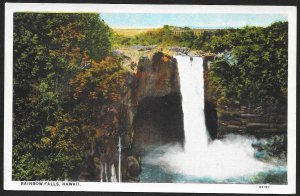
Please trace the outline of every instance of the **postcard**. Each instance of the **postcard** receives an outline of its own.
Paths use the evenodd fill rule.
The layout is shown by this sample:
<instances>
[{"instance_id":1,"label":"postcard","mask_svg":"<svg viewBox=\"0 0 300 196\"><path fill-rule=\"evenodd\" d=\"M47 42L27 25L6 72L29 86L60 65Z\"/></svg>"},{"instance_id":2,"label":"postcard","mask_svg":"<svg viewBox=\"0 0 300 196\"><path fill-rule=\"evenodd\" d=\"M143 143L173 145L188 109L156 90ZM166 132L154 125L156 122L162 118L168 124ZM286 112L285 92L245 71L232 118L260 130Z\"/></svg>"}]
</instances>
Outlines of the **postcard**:
<instances>
[{"instance_id":1,"label":"postcard","mask_svg":"<svg viewBox=\"0 0 300 196\"><path fill-rule=\"evenodd\" d=\"M296 6L232 6L190 5L82 4L6 3L5 8L5 70L4 189L10 190L65 191L161 192L206 193L238 193L293 194L296 190Z\"/></svg>"}]
</instances>

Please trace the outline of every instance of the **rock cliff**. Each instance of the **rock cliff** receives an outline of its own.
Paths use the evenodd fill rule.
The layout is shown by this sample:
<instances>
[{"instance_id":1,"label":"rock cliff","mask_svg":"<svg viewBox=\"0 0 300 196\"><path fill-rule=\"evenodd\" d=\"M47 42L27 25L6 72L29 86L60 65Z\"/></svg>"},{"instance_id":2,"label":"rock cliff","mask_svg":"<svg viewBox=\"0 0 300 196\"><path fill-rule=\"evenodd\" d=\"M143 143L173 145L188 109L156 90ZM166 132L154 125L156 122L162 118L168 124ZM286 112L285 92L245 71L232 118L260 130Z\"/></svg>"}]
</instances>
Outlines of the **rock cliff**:
<instances>
[{"instance_id":1,"label":"rock cliff","mask_svg":"<svg viewBox=\"0 0 300 196\"><path fill-rule=\"evenodd\" d=\"M152 60L147 57L141 57L138 64L138 68L133 86L133 91L134 97L137 102L141 101L144 97L161 97L173 93L180 93L180 88L178 71L176 59L172 57L161 52L157 52L152 56Z\"/></svg>"},{"instance_id":2,"label":"rock cliff","mask_svg":"<svg viewBox=\"0 0 300 196\"><path fill-rule=\"evenodd\" d=\"M111 167L118 168L118 140L120 135L122 149L121 164L122 182L135 182L139 181L139 174L141 171L141 163L139 157L145 152L146 148L155 145L163 145L171 143L179 143L183 145L184 139L183 116L178 67L176 59L168 55L161 52L156 52L150 58L145 56L140 57L136 67L134 66L128 77L129 88L119 104L111 104L102 109L103 117L101 121L103 125L100 128L99 134L96 133L94 140L91 143L91 149L87 154L86 159L83 163L80 171L79 180L84 181L113 181L113 175L119 176L116 168L116 174L111 172ZM205 114L207 127L212 139L215 139L217 135L217 116L215 106L212 102L205 101ZM131 65L129 58L126 56L126 63Z\"/></svg>"},{"instance_id":3,"label":"rock cliff","mask_svg":"<svg viewBox=\"0 0 300 196\"><path fill-rule=\"evenodd\" d=\"M151 59L142 56L139 61L136 76L133 85L133 99L136 106L136 112L133 120L133 124L135 135L134 139L135 149L140 152L144 150L145 147L153 145L161 145L174 142L183 143L184 139L183 122L183 115L181 103L181 98L178 69L176 59L161 52L156 52Z\"/></svg>"}]
</instances>

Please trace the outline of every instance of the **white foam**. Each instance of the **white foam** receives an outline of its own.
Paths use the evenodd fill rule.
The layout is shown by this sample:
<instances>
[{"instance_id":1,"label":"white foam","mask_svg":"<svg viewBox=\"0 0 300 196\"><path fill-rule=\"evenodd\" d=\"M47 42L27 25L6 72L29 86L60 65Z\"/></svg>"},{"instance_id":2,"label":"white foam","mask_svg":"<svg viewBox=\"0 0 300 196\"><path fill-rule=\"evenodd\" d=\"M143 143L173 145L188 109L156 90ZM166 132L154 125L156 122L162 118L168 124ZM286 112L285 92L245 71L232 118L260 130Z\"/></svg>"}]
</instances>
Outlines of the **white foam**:
<instances>
[{"instance_id":1,"label":"white foam","mask_svg":"<svg viewBox=\"0 0 300 196\"><path fill-rule=\"evenodd\" d=\"M184 124L185 140L184 149L179 145L164 146L154 151L145 158L145 162L161 166L168 170L179 173L184 175L200 177L208 177L221 179L234 177L247 176L270 169L271 165L257 160L254 156L255 151L251 145L253 139L236 135L230 135L221 140L215 140L209 143L208 142L209 137L206 129L204 111L204 92L203 69L203 62L201 57L195 57L192 59L188 56L176 56L179 71L182 99L182 104L184 116ZM157 152L163 150L163 154Z\"/></svg>"},{"instance_id":2,"label":"white foam","mask_svg":"<svg viewBox=\"0 0 300 196\"><path fill-rule=\"evenodd\" d=\"M145 162L156 165L159 165L170 171L188 176L201 177L209 177L219 179L223 179L235 177L248 176L254 175L261 171L271 170L272 166L258 160L254 156L255 151L251 146L252 142L250 138L243 137L241 136L231 135L222 140L215 140L206 147L196 151L187 151L178 145L173 145L160 147L159 150L165 152L162 154L156 153L158 149L147 156Z\"/></svg>"}]
</instances>

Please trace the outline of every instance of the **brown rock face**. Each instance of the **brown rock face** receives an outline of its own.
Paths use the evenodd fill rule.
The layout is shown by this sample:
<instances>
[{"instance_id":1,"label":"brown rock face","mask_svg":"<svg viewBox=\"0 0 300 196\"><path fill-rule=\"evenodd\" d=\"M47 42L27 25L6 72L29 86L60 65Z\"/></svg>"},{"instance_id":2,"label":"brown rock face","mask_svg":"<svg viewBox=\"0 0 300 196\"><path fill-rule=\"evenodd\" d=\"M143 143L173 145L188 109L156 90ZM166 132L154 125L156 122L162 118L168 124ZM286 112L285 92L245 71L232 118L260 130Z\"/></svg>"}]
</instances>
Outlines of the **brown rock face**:
<instances>
[{"instance_id":1,"label":"brown rock face","mask_svg":"<svg viewBox=\"0 0 300 196\"><path fill-rule=\"evenodd\" d=\"M162 145L168 143L176 142L183 143L184 138L183 123L183 117L178 69L176 59L160 52L154 54L151 60L147 58L141 58L138 65L138 70L136 76L136 80L133 87L135 104L136 104L136 110L133 121L133 126L135 134L134 141L136 151L143 151L145 147L153 145Z\"/></svg>"},{"instance_id":2,"label":"brown rock face","mask_svg":"<svg viewBox=\"0 0 300 196\"><path fill-rule=\"evenodd\" d=\"M167 95L176 92L180 92L180 88L178 71L176 59L161 52L156 52L150 61L147 57L141 57L138 64L138 70L136 75L136 79L133 89L135 96L137 102L141 101L144 97L159 97Z\"/></svg>"}]
</instances>

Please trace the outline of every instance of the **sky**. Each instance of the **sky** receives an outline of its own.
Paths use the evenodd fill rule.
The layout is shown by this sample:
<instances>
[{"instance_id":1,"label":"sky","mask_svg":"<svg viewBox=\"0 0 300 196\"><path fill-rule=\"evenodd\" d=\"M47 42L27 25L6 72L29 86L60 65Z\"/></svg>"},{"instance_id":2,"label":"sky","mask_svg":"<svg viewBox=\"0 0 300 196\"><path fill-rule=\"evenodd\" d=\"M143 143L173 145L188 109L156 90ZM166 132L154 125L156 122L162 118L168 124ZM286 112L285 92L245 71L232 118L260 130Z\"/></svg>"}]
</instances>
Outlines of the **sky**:
<instances>
[{"instance_id":1,"label":"sky","mask_svg":"<svg viewBox=\"0 0 300 196\"><path fill-rule=\"evenodd\" d=\"M247 25L252 26L267 26L271 24L276 21L287 21L287 16L279 14L225 14L219 13L215 14L211 13L207 14L170 14L148 13L101 13L100 16L107 24L113 28L148 28L161 27L164 25L171 25L184 27L185 26L197 28L226 28L230 27L234 28L243 27Z\"/></svg>"}]
</instances>

